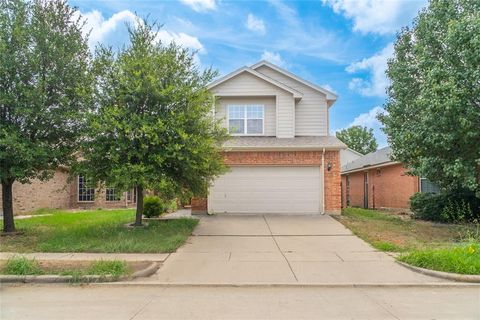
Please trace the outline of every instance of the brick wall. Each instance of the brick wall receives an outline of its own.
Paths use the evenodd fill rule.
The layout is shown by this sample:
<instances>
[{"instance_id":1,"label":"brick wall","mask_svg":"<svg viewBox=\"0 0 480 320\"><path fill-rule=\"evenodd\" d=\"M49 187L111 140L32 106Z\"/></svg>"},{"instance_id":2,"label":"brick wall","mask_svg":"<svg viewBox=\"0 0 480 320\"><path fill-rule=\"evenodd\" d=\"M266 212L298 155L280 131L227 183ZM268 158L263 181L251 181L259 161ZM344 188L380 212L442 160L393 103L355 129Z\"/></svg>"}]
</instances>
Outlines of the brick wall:
<instances>
[{"instance_id":1,"label":"brick wall","mask_svg":"<svg viewBox=\"0 0 480 320\"><path fill-rule=\"evenodd\" d=\"M69 182L69 172L63 169L57 169L53 177L46 181L42 181L35 179L30 183L22 184L16 181L13 186L13 204L14 214L16 215L29 213L39 209L85 209L108 208L116 208L135 207L133 201L126 203L123 192L119 201L106 201L105 189L95 191L95 201L91 202L78 202L77 183L76 178ZM0 186L0 213L2 210L1 202L2 200L2 191Z\"/></svg>"},{"instance_id":2,"label":"brick wall","mask_svg":"<svg viewBox=\"0 0 480 320\"><path fill-rule=\"evenodd\" d=\"M368 208L396 208L409 209L409 199L414 193L419 191L419 181L418 177L406 175L406 169L400 164L393 165L367 170L369 179L368 190ZM347 194L349 194L350 200L350 206L357 207L364 207L364 171L348 174L350 185L347 193L346 175L342 175L342 189L343 199L342 203L346 206L347 200Z\"/></svg>"},{"instance_id":3,"label":"brick wall","mask_svg":"<svg viewBox=\"0 0 480 320\"><path fill-rule=\"evenodd\" d=\"M29 183L23 184L18 182L14 182L13 187L13 206L14 214L16 215L28 213L43 208L49 208L56 209L69 208L70 188L68 181L68 172L59 168L50 180L46 181L42 181L35 179ZM0 186L0 204L2 200L2 191ZM0 206L0 212L4 209Z\"/></svg>"},{"instance_id":4,"label":"brick wall","mask_svg":"<svg viewBox=\"0 0 480 320\"><path fill-rule=\"evenodd\" d=\"M126 202L124 192L120 192L120 200L116 201L106 201L106 192L105 188L97 189L95 191L94 202L78 202L78 183L77 179L74 179L70 186L69 208L76 209L86 209L109 208L111 209L116 208L124 208L135 207L136 205L133 201L133 192L131 201Z\"/></svg>"},{"instance_id":5,"label":"brick wall","mask_svg":"<svg viewBox=\"0 0 480 320\"><path fill-rule=\"evenodd\" d=\"M277 151L273 152L224 152L225 164L230 165L306 165L310 166L314 165L321 166L322 156L322 151ZM332 214L340 214L341 206L341 191L340 164L339 151L326 151L325 156L325 211ZM205 213L207 209L207 199L196 198L192 200L192 212L197 213ZM331 163L331 167L330 171L327 170L327 163Z\"/></svg>"}]
</instances>

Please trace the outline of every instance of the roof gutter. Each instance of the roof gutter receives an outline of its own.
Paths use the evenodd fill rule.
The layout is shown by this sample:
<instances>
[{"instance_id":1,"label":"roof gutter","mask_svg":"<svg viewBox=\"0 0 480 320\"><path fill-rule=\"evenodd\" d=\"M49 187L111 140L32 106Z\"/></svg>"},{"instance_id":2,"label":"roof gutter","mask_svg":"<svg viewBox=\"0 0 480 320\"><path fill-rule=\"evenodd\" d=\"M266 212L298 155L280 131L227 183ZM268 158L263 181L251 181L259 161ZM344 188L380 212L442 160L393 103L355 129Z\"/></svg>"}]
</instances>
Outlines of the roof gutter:
<instances>
[{"instance_id":1,"label":"roof gutter","mask_svg":"<svg viewBox=\"0 0 480 320\"><path fill-rule=\"evenodd\" d=\"M350 169L352 170L341 171L341 175L358 172L366 171L372 169L393 165L399 164L402 162L392 161L388 161L390 162L385 162L380 164L374 165L368 165L360 168Z\"/></svg>"},{"instance_id":2,"label":"roof gutter","mask_svg":"<svg viewBox=\"0 0 480 320\"><path fill-rule=\"evenodd\" d=\"M288 147L281 147L271 146L261 147L249 146L247 147L223 147L223 152L231 152L254 151L260 151L258 152L265 151L321 151L330 150L335 151L344 149L346 148L341 146L333 147L298 147L294 146Z\"/></svg>"}]
</instances>

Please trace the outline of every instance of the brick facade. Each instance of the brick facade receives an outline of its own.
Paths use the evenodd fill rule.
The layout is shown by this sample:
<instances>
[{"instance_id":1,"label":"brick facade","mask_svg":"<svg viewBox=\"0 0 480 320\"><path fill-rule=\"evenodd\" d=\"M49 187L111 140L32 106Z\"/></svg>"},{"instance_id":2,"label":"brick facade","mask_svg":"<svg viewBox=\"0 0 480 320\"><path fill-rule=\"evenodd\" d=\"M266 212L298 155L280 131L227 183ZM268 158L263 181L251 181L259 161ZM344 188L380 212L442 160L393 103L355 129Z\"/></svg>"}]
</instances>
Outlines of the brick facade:
<instances>
[{"instance_id":1,"label":"brick facade","mask_svg":"<svg viewBox=\"0 0 480 320\"><path fill-rule=\"evenodd\" d=\"M322 151L271 151L267 152L228 152L224 153L224 157L226 165L260 165L283 166L287 165L304 166L321 166L322 160ZM326 151L324 159L325 163L325 168L324 172L325 176L325 212L333 214L339 214L341 210L341 191L340 162L339 151ZM207 199L195 198L192 201L192 213L205 213L207 210ZM327 169L329 162L331 166L330 170Z\"/></svg>"},{"instance_id":2,"label":"brick facade","mask_svg":"<svg viewBox=\"0 0 480 320\"><path fill-rule=\"evenodd\" d=\"M368 173L368 208L376 209L380 208L409 209L409 198L415 193L419 191L419 177L406 175L406 169L400 164L393 164L391 165L353 173L342 175L342 206L364 207L364 185L365 173ZM349 180L347 186L347 175ZM347 197L349 198L347 203Z\"/></svg>"},{"instance_id":3,"label":"brick facade","mask_svg":"<svg viewBox=\"0 0 480 320\"><path fill-rule=\"evenodd\" d=\"M23 184L18 182L14 182L13 187L13 208L14 214L21 214L31 212L41 208L68 208L70 201L70 189L68 181L69 174L66 170L58 169L50 180L46 181L42 181L35 179L28 183ZM0 203L3 195L0 186ZM0 211L3 210L0 205Z\"/></svg>"},{"instance_id":4,"label":"brick facade","mask_svg":"<svg viewBox=\"0 0 480 320\"><path fill-rule=\"evenodd\" d=\"M78 202L77 183L77 179L69 180L69 174L67 170L58 168L51 179L46 181L42 181L35 179L30 183L22 184L16 181L13 185L13 206L14 214L16 215L29 213L39 209L85 209L108 208L116 208L135 207L133 201L126 202L123 192L119 201L106 201L106 197L105 190L95 190L95 200L92 202ZM2 191L0 186L0 203L2 200ZM2 211L1 204L0 206L0 212Z\"/></svg>"}]
</instances>

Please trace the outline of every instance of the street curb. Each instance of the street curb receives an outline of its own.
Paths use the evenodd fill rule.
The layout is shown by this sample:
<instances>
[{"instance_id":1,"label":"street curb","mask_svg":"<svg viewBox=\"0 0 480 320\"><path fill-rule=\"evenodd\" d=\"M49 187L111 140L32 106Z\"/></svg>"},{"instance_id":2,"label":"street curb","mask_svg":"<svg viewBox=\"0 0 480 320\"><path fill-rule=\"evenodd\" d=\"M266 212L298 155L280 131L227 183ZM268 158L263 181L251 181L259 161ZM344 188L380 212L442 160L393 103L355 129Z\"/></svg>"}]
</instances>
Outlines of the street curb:
<instances>
[{"instance_id":1,"label":"street curb","mask_svg":"<svg viewBox=\"0 0 480 320\"><path fill-rule=\"evenodd\" d=\"M11 275L0 275L0 284L7 283L41 283L45 284L50 283L73 283L77 282L96 283L106 282L123 281L128 281L134 279L138 277L147 277L153 274L157 271L160 266L159 262L152 262L145 268L134 273L130 276L125 277L115 278L112 276L108 276L90 275L84 276L79 279L72 276L52 275L27 275L23 276Z\"/></svg>"},{"instance_id":2,"label":"street curb","mask_svg":"<svg viewBox=\"0 0 480 320\"><path fill-rule=\"evenodd\" d=\"M438 271L422 268L410 265L400 261L394 260L399 264L413 271L426 275L443 279L460 282L475 283L480 283L480 275L467 275Z\"/></svg>"},{"instance_id":3,"label":"street curb","mask_svg":"<svg viewBox=\"0 0 480 320\"><path fill-rule=\"evenodd\" d=\"M132 274L130 278L128 279L134 279L140 277L148 277L152 275L159 269L160 265L160 263L156 262L151 262L147 267ZM118 279L121 281L123 281L123 279Z\"/></svg>"},{"instance_id":4,"label":"street curb","mask_svg":"<svg viewBox=\"0 0 480 320\"><path fill-rule=\"evenodd\" d=\"M148 282L147 282L134 282L93 283L90 285L107 286L105 285L123 286L130 287L128 286L162 287L166 288L170 287L174 288L191 287L235 288L317 288L480 288L480 284L460 282L441 282L419 283L365 283L361 284L349 283L282 283L274 284L252 283L230 284L206 283L201 284L183 283Z\"/></svg>"}]
</instances>

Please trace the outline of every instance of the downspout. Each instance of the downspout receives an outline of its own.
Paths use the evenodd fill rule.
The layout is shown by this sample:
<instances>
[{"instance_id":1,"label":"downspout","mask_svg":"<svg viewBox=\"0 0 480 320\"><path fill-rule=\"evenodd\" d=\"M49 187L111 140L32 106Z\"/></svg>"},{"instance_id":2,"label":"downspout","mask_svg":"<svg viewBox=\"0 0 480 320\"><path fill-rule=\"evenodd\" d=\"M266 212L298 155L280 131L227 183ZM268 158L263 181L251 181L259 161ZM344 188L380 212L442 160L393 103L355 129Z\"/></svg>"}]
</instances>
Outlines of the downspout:
<instances>
[{"instance_id":1,"label":"downspout","mask_svg":"<svg viewBox=\"0 0 480 320\"><path fill-rule=\"evenodd\" d=\"M324 215L325 213L325 169L324 164L325 148L323 148L322 157L322 181L323 179L322 186L322 210L321 214Z\"/></svg>"}]
</instances>

